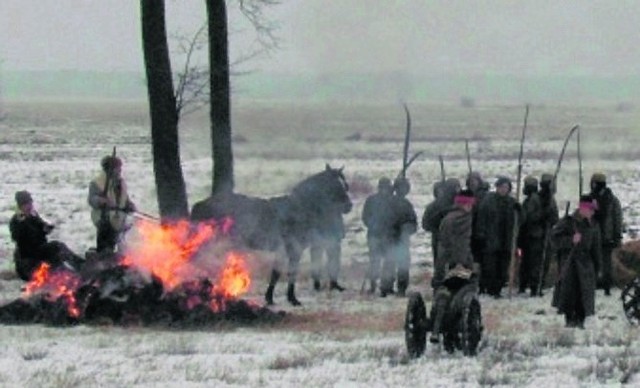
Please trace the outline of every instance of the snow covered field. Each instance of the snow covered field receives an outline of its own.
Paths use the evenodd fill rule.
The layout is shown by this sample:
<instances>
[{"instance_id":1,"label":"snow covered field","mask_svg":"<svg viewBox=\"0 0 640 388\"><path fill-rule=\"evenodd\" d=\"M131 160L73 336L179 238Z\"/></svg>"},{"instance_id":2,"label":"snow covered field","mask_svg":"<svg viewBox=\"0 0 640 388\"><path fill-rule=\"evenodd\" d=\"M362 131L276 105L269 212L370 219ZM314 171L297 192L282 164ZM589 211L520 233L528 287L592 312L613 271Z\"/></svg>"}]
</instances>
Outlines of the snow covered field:
<instances>
[{"instance_id":1,"label":"snow covered field","mask_svg":"<svg viewBox=\"0 0 640 388\"><path fill-rule=\"evenodd\" d=\"M226 324L201 330L176 330L140 327L88 326L54 328L37 325L0 326L0 386L7 386L341 386L603 386L640 383L640 330L626 323L617 291L609 298L597 292L595 317L588 318L585 330L565 329L563 319L550 306L550 289L541 300L522 296L499 300L481 297L485 330L478 357L468 358L428 345L426 355L416 360L407 359L402 328L407 299L359 295L367 259L365 232L359 218L364 200L381 176L395 177L401 165L404 116L401 105L306 105L240 103L234 106L234 146L236 191L264 197L282 194L303 178L324 168L325 163L344 167L353 192L354 210L345 217L348 229L343 245L342 277L349 290L342 293L312 291L308 273L308 256L304 256L298 295L304 306L296 309L286 304L283 281L276 290L277 308L288 313L282 324L238 327ZM98 171L100 158L115 146L123 160L130 193L141 211L157 214L147 117L142 103L17 104L6 106L8 117L0 123L0 170L3 176L0 205L0 270L0 301L4 303L19 297L21 282L11 278L12 264L8 222L14 210L13 192L23 189L30 190L41 213L57 225L52 238L62 240L79 253L95 244L86 197L88 183ZM446 175L463 178L467 171L463 138L469 138L474 169L492 182L497 173L515 177L524 107L493 106L464 109L453 106L410 106L413 120L412 152L425 151L408 172L413 186L409 196L419 217L432 196L432 184L441 178L437 155L444 155ZM638 111L617 112L614 107L531 106L523 167L524 175L554 171L564 136L574 124L581 124L585 187L593 171L604 171L623 205L625 221L632 233L640 223L638 152ZM181 151L190 204L207 196L212 176L206 112L200 117L188 117L181 125ZM420 230L412 239L412 289L423 292L430 308L429 278L432 264L428 234ZM567 199L575 203L579 191L574 142L570 143L559 177L558 205L562 210ZM252 264L254 282L246 298L261 303L271 258L257 253Z\"/></svg>"}]
</instances>

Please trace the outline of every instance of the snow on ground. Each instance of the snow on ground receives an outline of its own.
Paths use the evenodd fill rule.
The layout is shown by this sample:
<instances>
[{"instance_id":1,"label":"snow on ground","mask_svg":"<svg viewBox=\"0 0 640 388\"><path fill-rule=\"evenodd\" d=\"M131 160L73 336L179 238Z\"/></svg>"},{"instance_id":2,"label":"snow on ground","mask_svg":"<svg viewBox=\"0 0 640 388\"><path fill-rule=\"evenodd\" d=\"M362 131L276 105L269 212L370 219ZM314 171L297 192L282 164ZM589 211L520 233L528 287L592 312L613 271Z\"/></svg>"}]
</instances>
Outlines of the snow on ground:
<instances>
[{"instance_id":1,"label":"snow on ground","mask_svg":"<svg viewBox=\"0 0 640 388\"><path fill-rule=\"evenodd\" d=\"M618 290L609 298L597 292L596 316L588 318L585 330L565 329L562 318L550 306L550 289L542 299L520 296L495 300L481 296L485 330L478 357L470 358L429 345L425 355L416 360L407 359L402 328L407 299L359 294L367 260L365 232L359 217L367 191L383 174L394 178L400 165L404 119L401 107L252 105L240 103L235 112L234 133L245 140L234 143L236 184L239 192L266 197L281 194L305 176L321 170L326 162L334 166L344 165L347 178L361 189L353 194L354 210L345 217L348 229L343 245L343 281L349 289L343 293L312 292L305 255L298 289L303 308L287 306L282 281L276 291L276 308L289 313L281 324L239 327L227 324L195 331L140 327L84 326L57 328L38 325L0 326L0 385L5 386L305 386L603 386L640 383L640 346L637 328L629 325L623 315ZM31 191L41 212L58 226L51 237L62 240L79 253L93 245L94 233L86 203L87 182L97 173L100 158L115 146L123 158L132 196L142 211L156 214L156 206L147 119L133 109L120 107L105 116L103 108L88 113L84 104L77 111L44 105L32 112L27 105L8 106L9 118L0 124L0 169L3 179L0 207L0 266L6 274L12 269L10 241L7 224L13 212L13 193L23 188ZM436 155L444 155L447 176L463 177L467 172L463 138L469 137L474 167L491 180L499 173L515 177L523 108L517 107L459 108L458 107L411 107L414 121L412 152L426 151L409 172L412 184L411 198L419 217L431 198L432 183L441 178ZM626 224L639 225L637 153L637 115L632 112L616 112L610 107L532 107L523 168L524 174L554 171L563 138L573 124L582 124L585 187L592 171L604 170L623 205ZM181 138L184 171L191 203L208 195L211 166L206 123L194 119L183 123ZM430 308L428 281L432 265L428 234L420 230L412 239L412 289L423 293ZM578 185L574 142L570 144L559 178L558 206L577 199ZM246 298L262 303L270 257L257 254L253 285ZM0 300L7 302L19 296L21 281L0 279ZM345 137L360 133L360 140L346 141Z\"/></svg>"}]
</instances>

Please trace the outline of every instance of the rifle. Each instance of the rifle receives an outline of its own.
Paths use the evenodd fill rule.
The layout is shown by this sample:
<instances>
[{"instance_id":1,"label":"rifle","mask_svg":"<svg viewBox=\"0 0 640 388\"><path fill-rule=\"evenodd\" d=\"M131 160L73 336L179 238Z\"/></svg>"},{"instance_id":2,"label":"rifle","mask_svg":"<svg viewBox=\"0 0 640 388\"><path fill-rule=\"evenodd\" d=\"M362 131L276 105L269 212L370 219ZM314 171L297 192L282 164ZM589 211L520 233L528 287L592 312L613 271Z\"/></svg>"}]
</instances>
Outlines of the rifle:
<instances>
[{"instance_id":1,"label":"rifle","mask_svg":"<svg viewBox=\"0 0 640 388\"><path fill-rule=\"evenodd\" d=\"M106 198L108 195L109 186L111 182L113 173L113 161L109 166L108 171L105 171L106 175L105 184L102 193L102 197ZM108 222L108 207L105 205L100 208L99 222L104 223ZM112 152L112 162L116 157L116 146L114 146Z\"/></svg>"},{"instance_id":2,"label":"rifle","mask_svg":"<svg viewBox=\"0 0 640 388\"><path fill-rule=\"evenodd\" d=\"M508 295L511 299L514 284L517 264L516 252L519 227L519 215L518 211L514 211L514 221L512 233L511 250L511 256L509 268L509 278ZM529 107L527 104L526 107L524 121L520 143L520 147L518 161L518 166L516 186L516 203L519 204L521 182L522 166L523 150L529 111Z\"/></svg>"},{"instance_id":3,"label":"rifle","mask_svg":"<svg viewBox=\"0 0 640 388\"><path fill-rule=\"evenodd\" d=\"M472 167L471 163L469 147L469 143L468 139L465 139L465 147L466 155L468 170L469 174L473 173L472 172Z\"/></svg>"}]
</instances>

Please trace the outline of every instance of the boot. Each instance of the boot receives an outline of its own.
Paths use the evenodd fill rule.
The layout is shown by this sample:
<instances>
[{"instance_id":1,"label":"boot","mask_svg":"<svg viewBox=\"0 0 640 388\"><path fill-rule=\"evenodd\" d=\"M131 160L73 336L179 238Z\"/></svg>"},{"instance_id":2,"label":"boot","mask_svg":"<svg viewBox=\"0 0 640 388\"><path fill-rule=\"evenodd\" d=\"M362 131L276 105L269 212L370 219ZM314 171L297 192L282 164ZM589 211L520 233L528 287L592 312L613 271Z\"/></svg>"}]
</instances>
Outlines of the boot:
<instances>
[{"instance_id":1,"label":"boot","mask_svg":"<svg viewBox=\"0 0 640 388\"><path fill-rule=\"evenodd\" d=\"M337 281L333 280L331 281L330 282L330 290L336 290L340 292L344 291L345 289L345 288L337 283Z\"/></svg>"},{"instance_id":2,"label":"boot","mask_svg":"<svg viewBox=\"0 0 640 388\"><path fill-rule=\"evenodd\" d=\"M296 298L295 293L295 284L291 283L289 283L287 293L287 300L294 306L301 306L301 302Z\"/></svg>"},{"instance_id":3,"label":"boot","mask_svg":"<svg viewBox=\"0 0 640 388\"><path fill-rule=\"evenodd\" d=\"M322 287L321 288L321 283L319 279L314 279L313 282L313 287L315 291L320 291Z\"/></svg>"}]
</instances>

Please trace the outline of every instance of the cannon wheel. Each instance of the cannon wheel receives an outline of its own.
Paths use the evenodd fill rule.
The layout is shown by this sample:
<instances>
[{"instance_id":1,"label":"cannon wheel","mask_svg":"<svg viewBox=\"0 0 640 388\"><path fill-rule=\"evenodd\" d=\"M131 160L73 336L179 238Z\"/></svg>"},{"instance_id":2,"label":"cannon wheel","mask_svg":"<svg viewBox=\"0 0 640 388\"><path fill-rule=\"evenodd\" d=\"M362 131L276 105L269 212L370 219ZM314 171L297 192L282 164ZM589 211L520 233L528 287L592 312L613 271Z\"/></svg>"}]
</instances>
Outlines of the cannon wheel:
<instances>
[{"instance_id":1,"label":"cannon wheel","mask_svg":"<svg viewBox=\"0 0 640 388\"><path fill-rule=\"evenodd\" d=\"M405 340L408 353L410 358L416 358L420 356L424 353L426 345L426 333L427 321L425 304L419 292L413 292L409 295L404 327L405 333Z\"/></svg>"},{"instance_id":2,"label":"cannon wheel","mask_svg":"<svg viewBox=\"0 0 640 388\"><path fill-rule=\"evenodd\" d=\"M477 354L477 350L482 334L483 330L481 312L481 307L477 299L474 299L464 308L462 325L461 342L463 353L467 356L474 356Z\"/></svg>"},{"instance_id":3,"label":"cannon wheel","mask_svg":"<svg viewBox=\"0 0 640 388\"><path fill-rule=\"evenodd\" d=\"M621 297L623 304L623 308L625 315L630 323L634 325L640 324L640 277L636 277L635 279L627 284L622 292Z\"/></svg>"}]
</instances>

